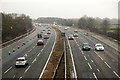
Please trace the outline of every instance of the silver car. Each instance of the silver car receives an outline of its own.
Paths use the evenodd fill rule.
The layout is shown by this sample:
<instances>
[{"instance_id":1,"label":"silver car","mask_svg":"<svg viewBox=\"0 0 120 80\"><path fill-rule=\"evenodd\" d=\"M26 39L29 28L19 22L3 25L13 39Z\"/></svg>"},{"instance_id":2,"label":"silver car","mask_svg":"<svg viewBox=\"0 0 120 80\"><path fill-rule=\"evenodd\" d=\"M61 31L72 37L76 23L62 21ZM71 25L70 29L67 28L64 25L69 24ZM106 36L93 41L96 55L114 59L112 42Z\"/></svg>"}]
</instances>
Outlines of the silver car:
<instances>
[{"instance_id":1,"label":"silver car","mask_svg":"<svg viewBox=\"0 0 120 80\"><path fill-rule=\"evenodd\" d=\"M22 66L27 66L28 65L28 61L27 61L26 57L21 57L17 58L15 66L17 67Z\"/></svg>"}]
</instances>

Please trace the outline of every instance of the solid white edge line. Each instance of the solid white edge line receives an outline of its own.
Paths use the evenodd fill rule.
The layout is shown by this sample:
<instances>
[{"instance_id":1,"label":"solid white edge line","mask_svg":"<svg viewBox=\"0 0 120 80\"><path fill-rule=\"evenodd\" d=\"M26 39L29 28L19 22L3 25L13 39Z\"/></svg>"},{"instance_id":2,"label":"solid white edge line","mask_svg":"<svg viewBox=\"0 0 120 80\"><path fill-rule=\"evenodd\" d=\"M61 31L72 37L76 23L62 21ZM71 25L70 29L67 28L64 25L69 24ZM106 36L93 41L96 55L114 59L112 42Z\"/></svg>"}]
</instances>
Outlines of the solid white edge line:
<instances>
[{"instance_id":1,"label":"solid white edge line","mask_svg":"<svg viewBox=\"0 0 120 80\"><path fill-rule=\"evenodd\" d=\"M54 48L56 41L56 31L54 29L55 33L55 39L51 52L45 65L40 75L38 80L40 80L46 67L50 58Z\"/></svg>"},{"instance_id":2,"label":"solid white edge line","mask_svg":"<svg viewBox=\"0 0 120 80\"><path fill-rule=\"evenodd\" d=\"M75 67L75 65L73 57L72 52L69 41L67 35L66 38L67 36L67 41L69 46L71 57L73 65L74 72L75 78L77 80L77 75Z\"/></svg>"}]
</instances>

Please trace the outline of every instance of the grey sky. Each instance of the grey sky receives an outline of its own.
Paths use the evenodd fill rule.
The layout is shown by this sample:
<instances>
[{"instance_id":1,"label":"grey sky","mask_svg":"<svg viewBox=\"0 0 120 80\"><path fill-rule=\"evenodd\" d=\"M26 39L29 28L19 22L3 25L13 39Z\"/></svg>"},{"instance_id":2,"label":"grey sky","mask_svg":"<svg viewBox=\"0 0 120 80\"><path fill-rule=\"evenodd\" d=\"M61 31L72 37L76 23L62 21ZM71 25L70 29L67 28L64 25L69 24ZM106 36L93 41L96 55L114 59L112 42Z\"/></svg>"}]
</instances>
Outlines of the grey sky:
<instances>
[{"instance_id":1,"label":"grey sky","mask_svg":"<svg viewBox=\"0 0 120 80\"><path fill-rule=\"evenodd\" d=\"M0 3L0 5L2 12L11 13L19 13L19 14L23 13L29 15L30 17L36 19L34 18L43 17L53 17L70 18L79 18L83 16L83 15L92 16L90 17L95 17L106 18L104 17L113 18L117 18L118 16L118 1L120 0L1 0ZM1 6L2 4L2 8Z\"/></svg>"}]
</instances>

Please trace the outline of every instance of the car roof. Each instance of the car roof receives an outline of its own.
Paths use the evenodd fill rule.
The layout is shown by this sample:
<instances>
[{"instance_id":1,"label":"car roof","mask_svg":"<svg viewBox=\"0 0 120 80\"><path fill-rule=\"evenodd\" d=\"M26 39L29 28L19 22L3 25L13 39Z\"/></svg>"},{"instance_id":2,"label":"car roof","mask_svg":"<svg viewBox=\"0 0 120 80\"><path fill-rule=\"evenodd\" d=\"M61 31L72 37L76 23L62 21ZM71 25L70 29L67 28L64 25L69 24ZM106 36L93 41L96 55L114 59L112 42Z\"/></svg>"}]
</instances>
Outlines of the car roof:
<instances>
[{"instance_id":1,"label":"car roof","mask_svg":"<svg viewBox=\"0 0 120 80\"><path fill-rule=\"evenodd\" d=\"M42 41L44 40L38 40L38 42Z\"/></svg>"},{"instance_id":2,"label":"car roof","mask_svg":"<svg viewBox=\"0 0 120 80\"><path fill-rule=\"evenodd\" d=\"M79 33L75 33L73 34L77 34Z\"/></svg>"},{"instance_id":3,"label":"car roof","mask_svg":"<svg viewBox=\"0 0 120 80\"><path fill-rule=\"evenodd\" d=\"M82 43L85 44L89 44L87 43Z\"/></svg>"},{"instance_id":4,"label":"car roof","mask_svg":"<svg viewBox=\"0 0 120 80\"><path fill-rule=\"evenodd\" d=\"M46 35L48 34L43 34Z\"/></svg>"},{"instance_id":5,"label":"car roof","mask_svg":"<svg viewBox=\"0 0 120 80\"><path fill-rule=\"evenodd\" d=\"M25 59L25 57L18 57L20 58L16 58L19 59Z\"/></svg>"},{"instance_id":6,"label":"car roof","mask_svg":"<svg viewBox=\"0 0 120 80\"><path fill-rule=\"evenodd\" d=\"M96 45L103 45L101 43L97 43Z\"/></svg>"}]
</instances>

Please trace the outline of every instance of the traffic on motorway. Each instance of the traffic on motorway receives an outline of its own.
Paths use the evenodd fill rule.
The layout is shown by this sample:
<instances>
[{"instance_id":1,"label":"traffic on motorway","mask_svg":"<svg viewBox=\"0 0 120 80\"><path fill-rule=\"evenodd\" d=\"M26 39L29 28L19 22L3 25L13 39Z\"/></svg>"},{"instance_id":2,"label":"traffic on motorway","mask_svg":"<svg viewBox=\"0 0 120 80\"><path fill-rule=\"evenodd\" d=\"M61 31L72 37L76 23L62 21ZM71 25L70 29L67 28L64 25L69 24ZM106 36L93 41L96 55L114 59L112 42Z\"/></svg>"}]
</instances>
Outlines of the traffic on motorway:
<instances>
[{"instance_id":1,"label":"traffic on motorway","mask_svg":"<svg viewBox=\"0 0 120 80\"><path fill-rule=\"evenodd\" d=\"M56 25L41 25L35 24L33 25L37 28L36 29L33 33L28 35L17 41L13 43L8 46L3 48L2 63L2 75L3 79L6 78L10 78L14 79L16 78L20 79L29 78L35 78L37 79L42 77L40 77L44 70L44 68L46 64L52 50L53 47L54 49L54 45L56 38L56 33L55 29L61 30L60 31L65 33L68 44L71 57L72 61L73 72L71 72L71 79L72 78L80 79L81 78L88 78L90 79L95 78L96 80L100 78L120 78L118 70L118 57L113 49L97 39L93 37L92 36L90 33L83 30L81 30L69 27L61 26L59 25L57 29L56 27ZM72 74L74 75L73 77Z\"/></svg>"}]
</instances>

